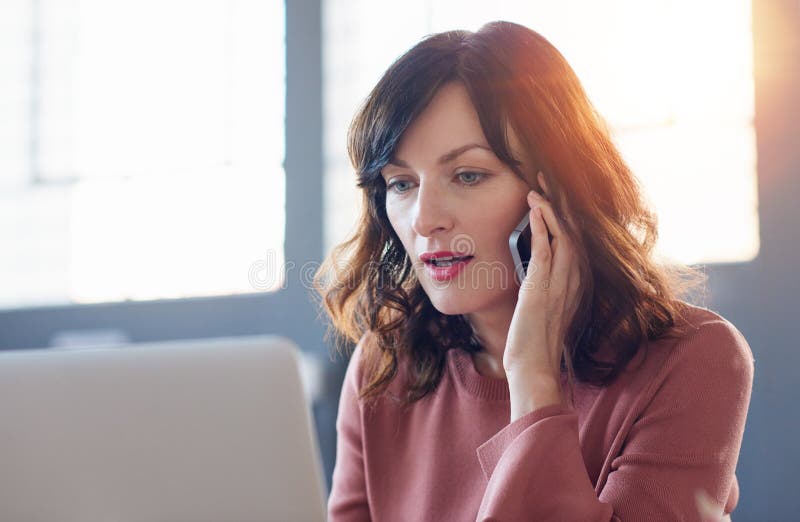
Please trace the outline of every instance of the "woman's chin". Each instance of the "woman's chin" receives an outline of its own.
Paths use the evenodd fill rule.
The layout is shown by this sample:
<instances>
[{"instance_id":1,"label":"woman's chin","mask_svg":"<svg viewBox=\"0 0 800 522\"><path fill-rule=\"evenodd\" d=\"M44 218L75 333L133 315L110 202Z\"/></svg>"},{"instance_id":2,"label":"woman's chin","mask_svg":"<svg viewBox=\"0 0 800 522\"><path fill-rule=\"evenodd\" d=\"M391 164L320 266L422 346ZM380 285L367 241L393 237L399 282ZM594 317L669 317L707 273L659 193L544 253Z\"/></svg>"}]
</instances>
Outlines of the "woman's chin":
<instances>
[{"instance_id":1,"label":"woman's chin","mask_svg":"<svg viewBox=\"0 0 800 522\"><path fill-rule=\"evenodd\" d=\"M458 291L453 292L439 289L435 289L427 292L428 297L436 310L445 315L454 315L479 314L495 310L509 306L513 307L516 303L518 290L514 289L499 292L483 289L470 292Z\"/></svg>"},{"instance_id":2,"label":"woman's chin","mask_svg":"<svg viewBox=\"0 0 800 522\"><path fill-rule=\"evenodd\" d=\"M476 306L466 295L439 295L435 292L427 294L433 306L441 313L447 315L455 315L471 313L475 310Z\"/></svg>"},{"instance_id":3,"label":"woman's chin","mask_svg":"<svg viewBox=\"0 0 800 522\"><path fill-rule=\"evenodd\" d=\"M464 308L463 306L454 306L440 305L435 302L433 302L434 307L441 313L445 315L457 315L469 313L469 310Z\"/></svg>"}]
</instances>

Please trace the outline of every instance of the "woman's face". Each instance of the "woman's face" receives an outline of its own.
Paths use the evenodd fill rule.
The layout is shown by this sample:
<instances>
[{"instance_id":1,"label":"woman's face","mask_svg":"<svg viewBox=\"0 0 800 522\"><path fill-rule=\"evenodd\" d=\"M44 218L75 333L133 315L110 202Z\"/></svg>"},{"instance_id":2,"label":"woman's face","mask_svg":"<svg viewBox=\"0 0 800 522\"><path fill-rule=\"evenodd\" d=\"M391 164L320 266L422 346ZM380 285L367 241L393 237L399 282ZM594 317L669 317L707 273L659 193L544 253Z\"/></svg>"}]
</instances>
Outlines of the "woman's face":
<instances>
[{"instance_id":1,"label":"woman's face","mask_svg":"<svg viewBox=\"0 0 800 522\"><path fill-rule=\"evenodd\" d=\"M386 209L389 220L411 259L418 279L436 309L447 315L473 313L499 305L515 302L518 289L509 243L510 233L529 210L527 194L536 175L523 165L527 182L496 157L484 136L477 113L463 85L454 81L441 87L425 110L412 123L403 135L392 160L381 172L387 185ZM423 261L424 255L442 251L473 256L469 261L450 268L434 266ZM511 151L517 157L523 157L517 150ZM511 132L513 150L515 143Z\"/></svg>"}]
</instances>

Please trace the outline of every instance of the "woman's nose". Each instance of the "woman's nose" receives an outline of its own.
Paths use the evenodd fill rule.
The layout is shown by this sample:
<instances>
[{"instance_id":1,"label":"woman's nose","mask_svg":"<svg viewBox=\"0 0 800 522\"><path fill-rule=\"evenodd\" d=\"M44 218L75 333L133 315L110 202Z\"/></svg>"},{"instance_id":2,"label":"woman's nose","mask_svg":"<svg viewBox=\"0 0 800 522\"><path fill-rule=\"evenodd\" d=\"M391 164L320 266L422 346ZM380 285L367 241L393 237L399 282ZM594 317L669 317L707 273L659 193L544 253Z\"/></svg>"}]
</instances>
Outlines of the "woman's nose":
<instances>
[{"instance_id":1,"label":"woman's nose","mask_svg":"<svg viewBox=\"0 0 800 522\"><path fill-rule=\"evenodd\" d=\"M441 230L448 230L452 225L452 214L449 209L447 203L446 198L438 188L429 184L419 186L414 218L413 216L413 228L418 235L429 237Z\"/></svg>"}]
</instances>

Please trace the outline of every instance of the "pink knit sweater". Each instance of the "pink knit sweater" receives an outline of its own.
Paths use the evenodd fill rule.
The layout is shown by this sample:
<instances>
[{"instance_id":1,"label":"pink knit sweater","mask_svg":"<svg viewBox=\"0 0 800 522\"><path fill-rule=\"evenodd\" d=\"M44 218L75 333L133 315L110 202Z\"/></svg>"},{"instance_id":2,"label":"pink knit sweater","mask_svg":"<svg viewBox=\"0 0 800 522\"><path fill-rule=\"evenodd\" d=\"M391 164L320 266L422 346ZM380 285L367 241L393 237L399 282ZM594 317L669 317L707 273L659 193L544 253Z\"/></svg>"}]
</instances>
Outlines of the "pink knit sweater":
<instances>
[{"instance_id":1,"label":"pink knit sweater","mask_svg":"<svg viewBox=\"0 0 800 522\"><path fill-rule=\"evenodd\" d=\"M402 371L372 409L356 398L363 377L357 362L362 351L368 348L368 335L357 345L343 384L337 424L337 456L328 508L329 521L518 521L681 521L710 520L699 513L697 495L706 494L720 516L735 509L739 491L734 473L741 445L751 393L754 368L752 352L743 336L732 324L710 310L692 306L687 332L677 338L650 342L646 359L642 349L610 387L600 389L578 384L572 406L552 405L536 410L509 424L510 408L507 381L484 377L477 372L469 354L459 349L448 351L444 376L434 394L403 409L397 401L403 379Z\"/></svg>"}]
</instances>

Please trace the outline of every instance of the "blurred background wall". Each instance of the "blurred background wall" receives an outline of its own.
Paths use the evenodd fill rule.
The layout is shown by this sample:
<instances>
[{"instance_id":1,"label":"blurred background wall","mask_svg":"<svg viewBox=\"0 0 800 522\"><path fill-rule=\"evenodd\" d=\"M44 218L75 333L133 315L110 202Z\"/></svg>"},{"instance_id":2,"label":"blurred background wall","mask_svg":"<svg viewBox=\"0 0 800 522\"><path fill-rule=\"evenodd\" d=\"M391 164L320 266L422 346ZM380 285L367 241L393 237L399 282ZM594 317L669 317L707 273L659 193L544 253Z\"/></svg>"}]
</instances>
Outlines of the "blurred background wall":
<instances>
[{"instance_id":1,"label":"blurred background wall","mask_svg":"<svg viewBox=\"0 0 800 522\"><path fill-rule=\"evenodd\" d=\"M800 185L800 4L795 0L695 3L680 13L673 3L648 3L614 27L593 23L597 16L575 1L569 14L535 5L524 13L516 2L498 2L505 10L494 11L475 2L450 3L419 0L381 11L378 2L304 0L272 3L261 13L263 24L282 30L280 56L258 75L240 81L268 90L280 107L247 106L244 111L280 126L263 129L239 116L233 98L244 96L235 63L223 61L245 46L244 34L259 38L258 23L252 29L231 10L219 42L228 50L219 59L232 90L223 91L219 121L239 121L220 140L230 145L207 162L215 168L178 165L204 184L183 187L180 176L174 184L177 204L166 213L191 213L186 200L225 194L228 207L214 199L205 200L185 227L199 238L193 244L180 227L154 244L161 218L151 204L152 178L143 177L136 194L123 184L110 191L103 176L117 165L74 160L47 130L71 117L50 107L71 92L60 89L50 97L40 94L58 79L64 59L47 35L58 34L62 8L90 9L91 1L14 0L0 7L5 49L10 49L13 24L21 42L32 42L17 65L4 58L1 74L12 72L36 87L21 103L17 91L0 90L2 106L11 111L21 106L19 118L0 124L0 139L18 139L21 160L11 158L11 146L1 145L0 207L6 226L0 225L0 285L8 291L0 297L0 349L12 349L274 333L286 335L303 347L315 378L314 412L328 482L334 465L336 407L346 359L330 355L330 344L323 341L327 323L319 314L309 280L325 253L352 228L357 199L343 147L344 130L357 105L388 63L425 33L456 27L478 28L480 19L519 16L524 23L548 36L573 64L603 113L611 114L635 171L652 175L651 196L664 219L665 253L707 267L708 293L697 302L720 313L739 328L752 346L756 370L752 401L737 471L741 494L733 520L797 520L800 507L797 491L800 454L795 444L800 418L793 382L800 362L793 329L800 302L798 234ZM669 24L654 25L663 32L661 44L636 59L637 78L671 73L665 64L679 68L678 52L702 54L704 45L713 50L693 74L680 77L681 83L644 85L622 93L657 92L633 112L603 91L603 80L613 75L579 50L590 45L578 37L591 25L601 35L649 23L668 12L679 20L695 16L701 38L695 42ZM676 90L711 91L712 98L685 102L694 115L730 90L747 94L747 85L729 88L718 64L752 53L745 63L752 86L749 103L727 102L695 128L663 123L660 113L640 122L634 117L663 98L673 108L687 100L669 97ZM76 202L114 199L134 202L125 234L118 228L91 236L97 216L111 216L115 210L101 206L77 219ZM156 278L135 279L141 263L165 264L187 251L194 254L175 264L175 273L160 274L166 286L189 269L196 270L184 287L138 294ZM712 46L716 35L724 42L726 22L747 20L747 49ZM120 258L92 266L92 259L123 248L136 263L115 265L101 285L85 283ZM71 190L69 229L59 229L62 217L52 214L65 187ZM206 278L213 271L239 274L239 278L192 291L192 281ZM71 265L70 285L52 291L38 284ZM93 257L62 241L66 236L108 246ZM279 285L263 275L282 262L286 271ZM665 201L658 201L659 179L674 185ZM241 255L233 260L213 257L216 250L237 250ZM248 149L248 132L272 145ZM224 243L234 228L246 231L238 243ZM603 4L605 9L632 9L622 1ZM117 180L137 178L133 170L120 169ZM613 55L634 40L623 40L606 51ZM234 3L240 13L261 4L244 2ZM237 185L216 184L219 170ZM42 207L55 224L44 230ZM690 145L681 141L681 133L697 133ZM704 183L697 177L710 170L718 171ZM74 170L99 171L92 180ZM231 212L235 207L252 208L252 214ZM176 78L189 76L175 62ZM153 228L143 232L149 209ZM694 236L704 245L680 242ZM275 148L275 158L257 155ZM142 136L131 135L126 140L141 143ZM266 46L253 39L250 49ZM202 122L213 127L214 114ZM134 146L129 165L137 162ZM744 121L741 132L730 130ZM751 134L753 154L747 155Z\"/></svg>"}]
</instances>

